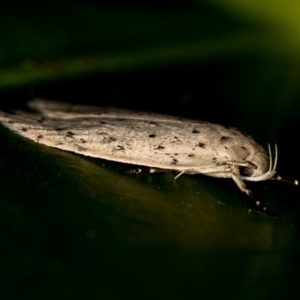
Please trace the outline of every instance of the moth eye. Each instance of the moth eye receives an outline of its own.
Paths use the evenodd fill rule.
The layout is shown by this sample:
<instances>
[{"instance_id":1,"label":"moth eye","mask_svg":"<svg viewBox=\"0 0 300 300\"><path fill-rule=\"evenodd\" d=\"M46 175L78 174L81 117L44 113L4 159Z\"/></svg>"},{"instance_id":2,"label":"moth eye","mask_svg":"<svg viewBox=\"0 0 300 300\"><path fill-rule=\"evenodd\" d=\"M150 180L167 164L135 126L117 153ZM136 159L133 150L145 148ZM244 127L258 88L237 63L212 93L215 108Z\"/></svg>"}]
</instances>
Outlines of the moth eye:
<instances>
[{"instance_id":1,"label":"moth eye","mask_svg":"<svg viewBox=\"0 0 300 300\"><path fill-rule=\"evenodd\" d=\"M254 168L250 167L246 167L240 166L239 169L240 175L245 176L251 177L252 176L254 172Z\"/></svg>"}]
</instances>

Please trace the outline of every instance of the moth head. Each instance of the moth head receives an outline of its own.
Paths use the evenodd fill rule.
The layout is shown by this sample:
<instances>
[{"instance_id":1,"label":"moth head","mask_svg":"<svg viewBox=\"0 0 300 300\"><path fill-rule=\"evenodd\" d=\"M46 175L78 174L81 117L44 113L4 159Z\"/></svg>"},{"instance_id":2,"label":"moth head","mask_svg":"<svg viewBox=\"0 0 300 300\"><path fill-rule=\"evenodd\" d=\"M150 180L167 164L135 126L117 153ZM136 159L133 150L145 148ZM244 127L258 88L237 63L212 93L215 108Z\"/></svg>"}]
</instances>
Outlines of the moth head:
<instances>
[{"instance_id":1,"label":"moth head","mask_svg":"<svg viewBox=\"0 0 300 300\"><path fill-rule=\"evenodd\" d=\"M266 180L271 178L275 175L277 163L278 155L277 145L275 143L275 155L274 166L272 160L272 155L269 143L268 145L269 154L269 158L265 152L258 152L256 153L251 161L248 166L239 166L239 172L241 176L242 179L250 181L261 181Z\"/></svg>"}]
</instances>

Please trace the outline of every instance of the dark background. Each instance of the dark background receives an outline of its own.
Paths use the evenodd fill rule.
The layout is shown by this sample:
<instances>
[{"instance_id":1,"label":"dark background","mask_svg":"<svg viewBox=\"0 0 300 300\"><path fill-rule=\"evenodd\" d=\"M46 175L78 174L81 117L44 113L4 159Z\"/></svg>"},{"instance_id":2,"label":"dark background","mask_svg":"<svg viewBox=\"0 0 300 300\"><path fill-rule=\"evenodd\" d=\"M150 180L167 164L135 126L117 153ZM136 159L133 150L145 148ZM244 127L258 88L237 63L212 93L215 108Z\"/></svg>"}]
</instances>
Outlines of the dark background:
<instances>
[{"instance_id":1,"label":"dark background","mask_svg":"<svg viewBox=\"0 0 300 300\"><path fill-rule=\"evenodd\" d=\"M277 216L276 220L257 212L232 181L202 176L182 176L175 183L173 173L127 176L128 165L90 158L39 145L19 136L0 126L0 299L193 299L197 298L216 299L287 299L298 296L299 261L299 187L272 181L246 184ZM138 109L188 117L233 126L249 134L267 149L267 143L277 143L279 150L278 174L299 179L298 139L300 124L299 118L300 4L290 0L281 6L270 1L254 3L250 0L196 1L100 1L15 1L1 4L0 16L0 110L25 108L27 101L35 97L72 102Z\"/></svg>"}]
</instances>

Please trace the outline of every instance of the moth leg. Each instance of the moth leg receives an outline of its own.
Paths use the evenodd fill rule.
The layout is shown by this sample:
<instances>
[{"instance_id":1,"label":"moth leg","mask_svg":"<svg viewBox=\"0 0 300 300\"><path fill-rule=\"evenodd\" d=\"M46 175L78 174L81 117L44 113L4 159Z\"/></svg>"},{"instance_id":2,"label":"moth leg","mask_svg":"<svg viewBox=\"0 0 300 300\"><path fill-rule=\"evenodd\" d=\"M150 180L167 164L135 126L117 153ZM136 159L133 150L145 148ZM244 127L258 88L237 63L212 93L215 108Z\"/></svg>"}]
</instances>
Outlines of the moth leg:
<instances>
[{"instance_id":1,"label":"moth leg","mask_svg":"<svg viewBox=\"0 0 300 300\"><path fill-rule=\"evenodd\" d=\"M127 174L131 174L129 175L133 174L148 173L156 173L167 172L170 170L164 169L155 168L147 167L141 167L143 168L138 168L129 170L125 173Z\"/></svg>"},{"instance_id":2,"label":"moth leg","mask_svg":"<svg viewBox=\"0 0 300 300\"><path fill-rule=\"evenodd\" d=\"M174 178L174 180L175 180L181 176L181 175L185 173L185 171L181 171L181 172L177 174Z\"/></svg>"},{"instance_id":3,"label":"moth leg","mask_svg":"<svg viewBox=\"0 0 300 300\"><path fill-rule=\"evenodd\" d=\"M242 179L241 179L236 175L232 173L232 178L242 192L244 192L248 195L250 199L254 201L255 205L264 213L272 217L276 217L273 213L269 211L266 207L261 205L261 202L257 200L254 200L252 195L252 191L247 188L246 185Z\"/></svg>"},{"instance_id":4,"label":"moth leg","mask_svg":"<svg viewBox=\"0 0 300 300\"><path fill-rule=\"evenodd\" d=\"M233 174L232 173L232 178L242 192L245 192L250 198L252 195L252 194L251 190L247 189L246 185L243 180L238 177L237 175Z\"/></svg>"}]
</instances>

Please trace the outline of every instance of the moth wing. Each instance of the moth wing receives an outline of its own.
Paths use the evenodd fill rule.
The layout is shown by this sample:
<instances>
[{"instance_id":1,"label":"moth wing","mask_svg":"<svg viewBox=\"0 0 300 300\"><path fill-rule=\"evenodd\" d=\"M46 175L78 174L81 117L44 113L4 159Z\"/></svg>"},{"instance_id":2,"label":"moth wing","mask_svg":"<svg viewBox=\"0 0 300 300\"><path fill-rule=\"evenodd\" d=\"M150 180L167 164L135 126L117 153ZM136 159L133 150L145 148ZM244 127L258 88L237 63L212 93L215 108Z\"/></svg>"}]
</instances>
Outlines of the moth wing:
<instances>
[{"instance_id":1,"label":"moth wing","mask_svg":"<svg viewBox=\"0 0 300 300\"><path fill-rule=\"evenodd\" d=\"M171 120L173 121L177 119L182 123L182 118L140 111L134 111L123 109L111 107L103 107L62 102L55 101L36 98L29 102L28 101L28 106L46 117L53 118L61 119L84 118L98 118L96 117L105 118L118 119L124 118L134 120L158 120L162 121Z\"/></svg>"},{"instance_id":2,"label":"moth wing","mask_svg":"<svg viewBox=\"0 0 300 300\"><path fill-rule=\"evenodd\" d=\"M121 114L125 112L126 110L103 107L94 106L86 105L78 105L70 103L41 99L37 98L32 100L33 101L28 102L28 106L38 112L48 117L57 118L67 118L65 119L77 118L80 116L86 116L90 117L95 116L93 117L104 115L112 115L116 116L116 112Z\"/></svg>"},{"instance_id":3,"label":"moth wing","mask_svg":"<svg viewBox=\"0 0 300 300\"><path fill-rule=\"evenodd\" d=\"M141 112L135 112L126 110L78 105L37 99L30 102L30 106L40 113L33 113L18 111L14 114L0 113L0 121L7 127L21 135L35 141L49 146L90 156L121 162L156 168L179 170L193 170L197 173L201 173L207 170L219 170L228 160L241 159L249 155L249 149L242 149L243 140L249 142L249 137L246 137L236 129L227 129L220 125L174 117Z\"/></svg>"}]
</instances>

